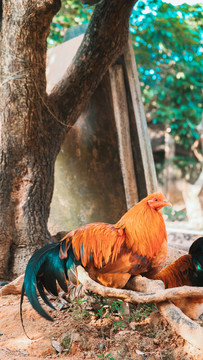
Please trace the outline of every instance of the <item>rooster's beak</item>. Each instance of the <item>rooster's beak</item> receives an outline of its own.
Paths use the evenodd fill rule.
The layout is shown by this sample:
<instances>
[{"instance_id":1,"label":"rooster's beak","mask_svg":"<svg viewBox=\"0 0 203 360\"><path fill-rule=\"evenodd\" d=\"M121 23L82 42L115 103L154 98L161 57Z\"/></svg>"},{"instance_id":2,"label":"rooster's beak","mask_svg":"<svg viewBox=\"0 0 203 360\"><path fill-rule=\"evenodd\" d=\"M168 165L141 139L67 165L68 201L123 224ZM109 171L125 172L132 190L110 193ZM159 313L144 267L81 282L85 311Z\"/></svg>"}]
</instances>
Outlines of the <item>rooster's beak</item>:
<instances>
[{"instance_id":1,"label":"rooster's beak","mask_svg":"<svg viewBox=\"0 0 203 360\"><path fill-rule=\"evenodd\" d=\"M172 204L166 200L167 201L163 201L163 206L166 207L164 206L172 207Z\"/></svg>"}]
</instances>

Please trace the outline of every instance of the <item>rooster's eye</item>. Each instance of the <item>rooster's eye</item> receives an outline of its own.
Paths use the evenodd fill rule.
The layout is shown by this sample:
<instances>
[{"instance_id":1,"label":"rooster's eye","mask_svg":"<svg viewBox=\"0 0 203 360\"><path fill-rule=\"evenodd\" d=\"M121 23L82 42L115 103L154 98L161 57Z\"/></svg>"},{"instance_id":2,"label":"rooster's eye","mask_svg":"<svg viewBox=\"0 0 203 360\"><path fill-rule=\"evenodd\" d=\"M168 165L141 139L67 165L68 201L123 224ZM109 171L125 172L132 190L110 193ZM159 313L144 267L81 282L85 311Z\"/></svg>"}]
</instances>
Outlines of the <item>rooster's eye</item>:
<instances>
[{"instance_id":1,"label":"rooster's eye","mask_svg":"<svg viewBox=\"0 0 203 360\"><path fill-rule=\"evenodd\" d=\"M158 201L157 197L156 199L155 197L154 201Z\"/></svg>"}]
</instances>

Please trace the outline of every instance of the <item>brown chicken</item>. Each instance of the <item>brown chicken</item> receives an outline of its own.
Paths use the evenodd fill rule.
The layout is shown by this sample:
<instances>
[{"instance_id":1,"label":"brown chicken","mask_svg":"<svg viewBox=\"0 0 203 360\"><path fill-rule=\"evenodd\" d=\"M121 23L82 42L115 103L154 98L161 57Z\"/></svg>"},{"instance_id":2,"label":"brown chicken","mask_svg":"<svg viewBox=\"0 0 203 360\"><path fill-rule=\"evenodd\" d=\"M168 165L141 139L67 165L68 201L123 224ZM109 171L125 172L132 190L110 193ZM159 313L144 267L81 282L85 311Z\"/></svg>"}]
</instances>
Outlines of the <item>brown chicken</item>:
<instances>
[{"instance_id":1,"label":"brown chicken","mask_svg":"<svg viewBox=\"0 0 203 360\"><path fill-rule=\"evenodd\" d=\"M52 304L48 300L44 292L44 288L53 295L57 295L56 279L61 287L66 293L68 290L68 283L78 285L77 272L77 266L82 265L88 272L91 278L106 286L120 288L124 287L131 275L143 274L148 277L152 277L156 273L162 268L165 262L167 254L167 240L165 224L160 211L163 207L172 205L165 199L162 193L155 193L148 196L138 203L125 213L121 219L114 225L103 223L93 223L79 228L70 232L58 243L48 245L39 250L32 256L27 265L23 287L21 305L22 305L24 289L31 304L38 313L50 321L51 317L44 311L37 298L37 289L46 304L53 308Z\"/></svg>"},{"instance_id":2,"label":"brown chicken","mask_svg":"<svg viewBox=\"0 0 203 360\"><path fill-rule=\"evenodd\" d=\"M153 275L153 279L157 280L161 280L165 283L165 288L170 288L182 286L186 285L191 286L196 286L203 287L203 237L200 237L192 244L187 255L182 256L173 263L165 268L154 276ZM193 319L198 319L203 312L203 297L199 298L193 298L188 297L173 301L175 305L179 307L186 315Z\"/></svg>"}]
</instances>

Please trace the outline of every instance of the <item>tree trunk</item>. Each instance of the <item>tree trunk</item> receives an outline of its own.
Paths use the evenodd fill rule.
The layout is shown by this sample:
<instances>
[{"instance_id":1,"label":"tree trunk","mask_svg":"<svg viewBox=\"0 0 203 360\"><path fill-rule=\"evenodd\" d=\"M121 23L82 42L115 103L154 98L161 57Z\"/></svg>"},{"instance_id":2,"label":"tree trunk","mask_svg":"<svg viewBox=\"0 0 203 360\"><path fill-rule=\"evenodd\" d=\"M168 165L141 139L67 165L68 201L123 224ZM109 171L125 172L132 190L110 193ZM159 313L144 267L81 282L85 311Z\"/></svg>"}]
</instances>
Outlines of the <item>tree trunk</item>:
<instances>
[{"instance_id":1,"label":"tree trunk","mask_svg":"<svg viewBox=\"0 0 203 360\"><path fill-rule=\"evenodd\" d=\"M2 45L1 62L2 66L1 73L1 141L0 164L0 248L0 277L9 277L20 273L24 270L25 262L32 252L48 240L50 236L46 225L49 214L49 209L53 188L53 178L54 162L57 152L56 144L49 145L53 139L46 123L44 102L46 98L46 80L45 75L46 53L46 40L53 15L59 8L61 2L57 1L45 6L45 1L18 1L5 1L3 9L3 17L1 37Z\"/></svg>"},{"instance_id":2,"label":"tree trunk","mask_svg":"<svg viewBox=\"0 0 203 360\"><path fill-rule=\"evenodd\" d=\"M96 6L88 30L72 64L62 80L48 96L46 92L46 40L52 18L60 7L60 0L3 0L3 17L1 31L1 95L0 99L1 115L0 168L0 279L8 279L20 274L24 271L26 263L33 251L50 241L51 236L47 229L47 224L54 183L54 164L61 145L67 132L86 105L109 66L120 54L128 39L128 27L129 17L135 0L104 0Z\"/></svg>"}]
</instances>

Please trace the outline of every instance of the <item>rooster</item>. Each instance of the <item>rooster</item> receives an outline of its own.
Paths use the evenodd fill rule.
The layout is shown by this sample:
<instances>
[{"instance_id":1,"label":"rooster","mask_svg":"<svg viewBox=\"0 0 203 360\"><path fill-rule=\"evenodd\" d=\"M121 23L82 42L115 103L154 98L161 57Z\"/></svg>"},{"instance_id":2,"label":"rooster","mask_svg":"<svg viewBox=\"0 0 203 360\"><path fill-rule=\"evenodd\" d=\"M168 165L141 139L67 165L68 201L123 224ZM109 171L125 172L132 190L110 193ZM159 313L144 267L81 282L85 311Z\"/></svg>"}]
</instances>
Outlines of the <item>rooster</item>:
<instances>
[{"instance_id":1,"label":"rooster","mask_svg":"<svg viewBox=\"0 0 203 360\"><path fill-rule=\"evenodd\" d=\"M157 280L161 280L165 283L165 288L170 288L182 286L186 285L189 286L194 286L203 287L203 237L200 237L192 244L187 255L182 256L155 275L154 274L153 279ZM193 298L187 297L182 299L176 300L173 301L175 305L179 307L186 315L193 319L197 320L203 312L203 298Z\"/></svg>"},{"instance_id":2,"label":"rooster","mask_svg":"<svg viewBox=\"0 0 203 360\"><path fill-rule=\"evenodd\" d=\"M50 293L56 296L58 295L56 280L61 288L66 292L68 291L68 284L78 285L77 270L77 265L82 265L86 270L91 278L96 281L105 286L119 288L123 288L132 275L143 274L148 277L151 277L161 269L165 263L167 252L167 238L164 220L160 212L161 209L166 206L171 206L162 193L153 193L148 196L138 203L125 213L117 223L113 225L104 223L92 223L76 229L68 233L60 242L47 245L34 253L28 263L25 273L24 283L22 288L21 305L21 315L23 298L25 292L33 308L42 316L48 320L53 320L45 311L40 304L37 295L37 288L41 297L47 305L53 308L53 306L45 295L44 288Z\"/></svg>"}]
</instances>

